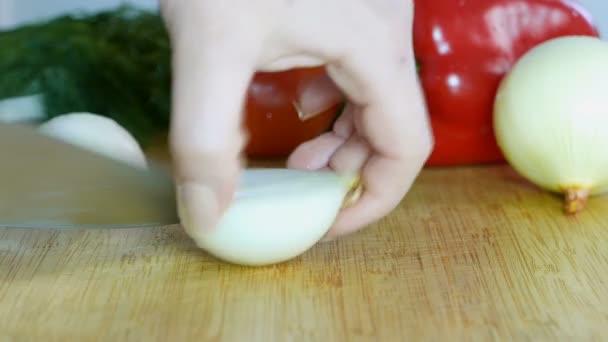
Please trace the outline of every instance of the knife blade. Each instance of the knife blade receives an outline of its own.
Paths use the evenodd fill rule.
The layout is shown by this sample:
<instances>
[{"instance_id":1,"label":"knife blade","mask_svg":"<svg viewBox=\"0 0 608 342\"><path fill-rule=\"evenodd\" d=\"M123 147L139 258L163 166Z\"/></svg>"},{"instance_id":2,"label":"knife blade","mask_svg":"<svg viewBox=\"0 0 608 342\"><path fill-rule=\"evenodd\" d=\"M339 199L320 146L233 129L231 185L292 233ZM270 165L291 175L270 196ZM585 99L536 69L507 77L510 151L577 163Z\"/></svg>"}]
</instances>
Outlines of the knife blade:
<instances>
[{"instance_id":1,"label":"knife blade","mask_svg":"<svg viewBox=\"0 0 608 342\"><path fill-rule=\"evenodd\" d=\"M0 123L0 228L80 229L125 228L158 226L178 223L174 185L171 177L151 161L148 170L140 169L42 134L34 126Z\"/></svg>"}]
</instances>

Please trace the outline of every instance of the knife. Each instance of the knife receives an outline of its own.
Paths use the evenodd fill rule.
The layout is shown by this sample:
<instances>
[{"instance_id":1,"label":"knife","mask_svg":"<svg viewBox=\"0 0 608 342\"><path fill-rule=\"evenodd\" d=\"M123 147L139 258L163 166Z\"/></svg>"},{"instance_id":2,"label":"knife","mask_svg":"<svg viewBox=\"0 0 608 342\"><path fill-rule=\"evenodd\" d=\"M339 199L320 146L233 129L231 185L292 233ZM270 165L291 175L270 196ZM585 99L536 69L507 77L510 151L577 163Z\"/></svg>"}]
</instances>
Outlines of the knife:
<instances>
[{"instance_id":1,"label":"knife","mask_svg":"<svg viewBox=\"0 0 608 342\"><path fill-rule=\"evenodd\" d=\"M178 223L174 184L172 178L160 167L150 161L148 170L140 169L42 134L35 127L23 124L5 124L0 124L0 228L77 229L123 228L159 226Z\"/></svg>"}]
</instances>

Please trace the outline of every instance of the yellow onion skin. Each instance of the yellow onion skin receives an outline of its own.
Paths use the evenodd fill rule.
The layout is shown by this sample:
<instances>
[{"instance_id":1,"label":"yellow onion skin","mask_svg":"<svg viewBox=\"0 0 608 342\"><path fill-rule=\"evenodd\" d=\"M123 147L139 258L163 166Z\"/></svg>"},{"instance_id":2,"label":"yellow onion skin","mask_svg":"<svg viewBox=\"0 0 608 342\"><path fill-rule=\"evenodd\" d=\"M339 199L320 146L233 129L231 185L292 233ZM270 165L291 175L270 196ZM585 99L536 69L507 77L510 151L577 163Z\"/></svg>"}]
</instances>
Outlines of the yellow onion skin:
<instances>
[{"instance_id":1,"label":"yellow onion skin","mask_svg":"<svg viewBox=\"0 0 608 342\"><path fill-rule=\"evenodd\" d=\"M608 188L608 43L597 38L580 36L567 36L550 40L537 46L521 57L499 85L494 105L494 128L498 144L510 165L524 177L541 188L565 195L565 211L570 214L580 211L585 204L588 196L604 193Z\"/></svg>"}]
</instances>

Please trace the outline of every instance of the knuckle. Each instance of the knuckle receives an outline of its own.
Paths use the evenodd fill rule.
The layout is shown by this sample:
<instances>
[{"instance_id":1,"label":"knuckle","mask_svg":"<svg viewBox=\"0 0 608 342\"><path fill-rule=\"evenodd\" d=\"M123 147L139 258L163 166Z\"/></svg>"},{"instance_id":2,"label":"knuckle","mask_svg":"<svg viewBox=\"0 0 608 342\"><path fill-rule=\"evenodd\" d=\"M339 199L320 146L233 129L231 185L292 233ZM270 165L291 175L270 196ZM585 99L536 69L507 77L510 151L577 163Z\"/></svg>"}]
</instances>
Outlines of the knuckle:
<instances>
[{"instance_id":1,"label":"knuckle","mask_svg":"<svg viewBox=\"0 0 608 342\"><path fill-rule=\"evenodd\" d=\"M410 138L412 139L405 139L402 144L399 148L399 159L403 160L407 160L411 163L412 162L419 164L424 164L426 160L430 157L434 147L434 142L433 135L430 133L425 131L424 133L415 135Z\"/></svg>"}]
</instances>

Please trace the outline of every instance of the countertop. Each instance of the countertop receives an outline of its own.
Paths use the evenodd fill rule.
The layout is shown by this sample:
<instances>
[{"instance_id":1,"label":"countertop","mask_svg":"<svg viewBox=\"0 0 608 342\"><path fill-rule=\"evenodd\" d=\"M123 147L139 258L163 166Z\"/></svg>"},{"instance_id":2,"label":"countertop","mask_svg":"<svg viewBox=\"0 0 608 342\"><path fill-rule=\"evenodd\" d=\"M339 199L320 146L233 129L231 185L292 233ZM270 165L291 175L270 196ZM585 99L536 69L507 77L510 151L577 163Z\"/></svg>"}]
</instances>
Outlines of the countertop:
<instances>
[{"instance_id":1,"label":"countertop","mask_svg":"<svg viewBox=\"0 0 608 342\"><path fill-rule=\"evenodd\" d=\"M608 198L594 198L582 214L568 218L561 213L561 198L539 190L520 178L506 165L424 170L403 202L389 217L357 234L317 246L299 258L283 264L257 268L235 266L215 260L197 248L178 226L101 231L60 231L0 230L0 340L84 341L88 340L187 341L436 341L451 340L584 341L608 339Z\"/></svg>"}]
</instances>

